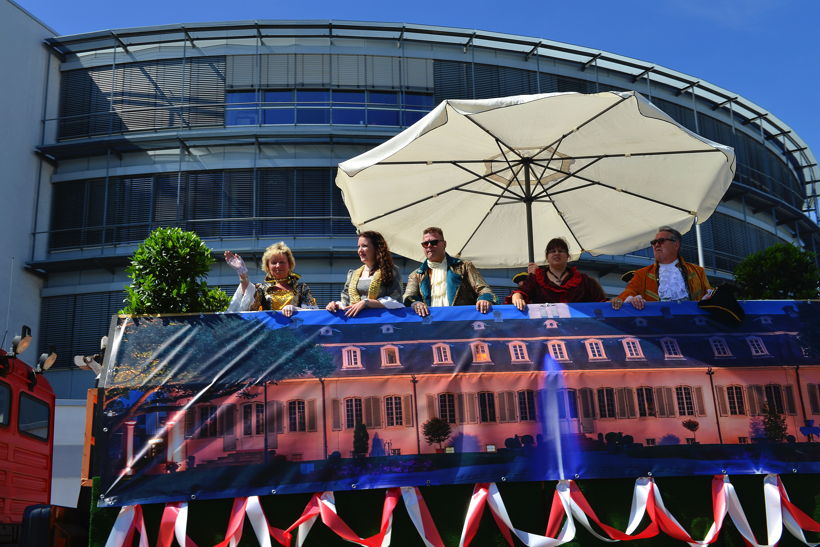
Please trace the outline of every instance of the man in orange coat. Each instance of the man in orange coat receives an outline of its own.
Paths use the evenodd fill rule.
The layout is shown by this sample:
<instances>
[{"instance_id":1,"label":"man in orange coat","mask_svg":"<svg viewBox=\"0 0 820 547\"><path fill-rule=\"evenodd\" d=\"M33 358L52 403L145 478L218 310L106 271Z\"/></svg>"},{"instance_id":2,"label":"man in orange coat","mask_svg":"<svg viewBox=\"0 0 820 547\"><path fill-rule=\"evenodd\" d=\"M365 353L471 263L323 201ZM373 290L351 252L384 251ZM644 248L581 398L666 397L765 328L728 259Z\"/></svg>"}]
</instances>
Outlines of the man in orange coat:
<instances>
[{"instance_id":1,"label":"man in orange coat","mask_svg":"<svg viewBox=\"0 0 820 547\"><path fill-rule=\"evenodd\" d=\"M618 296L610 300L614 309L618 309L626 302L639 310L643 309L646 301L662 301L699 300L711 294L711 287L707 279L703 267L685 262L680 255L682 236L677 230L667 226L662 226L651 243L656 263L637 270L624 291Z\"/></svg>"}]
</instances>

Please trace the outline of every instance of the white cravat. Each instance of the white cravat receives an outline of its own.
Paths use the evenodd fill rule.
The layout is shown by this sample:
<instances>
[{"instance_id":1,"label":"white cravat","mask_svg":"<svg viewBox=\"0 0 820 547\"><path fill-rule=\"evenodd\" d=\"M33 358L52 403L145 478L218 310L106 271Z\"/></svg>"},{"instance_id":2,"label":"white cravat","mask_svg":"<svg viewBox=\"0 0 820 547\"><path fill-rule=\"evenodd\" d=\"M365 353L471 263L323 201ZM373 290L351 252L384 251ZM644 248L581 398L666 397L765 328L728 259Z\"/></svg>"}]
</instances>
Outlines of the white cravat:
<instances>
[{"instance_id":1,"label":"white cravat","mask_svg":"<svg viewBox=\"0 0 820 547\"><path fill-rule=\"evenodd\" d=\"M447 265L446 260L441 262L435 262L428 260L428 264L431 271L431 306L448 306L446 281L447 277Z\"/></svg>"},{"instance_id":2,"label":"white cravat","mask_svg":"<svg viewBox=\"0 0 820 547\"><path fill-rule=\"evenodd\" d=\"M678 267L678 260L676 259L673 263L667 264L660 264L659 273L659 284L658 295L661 301L665 301L684 300L688 299L688 291L681 271Z\"/></svg>"}]
</instances>

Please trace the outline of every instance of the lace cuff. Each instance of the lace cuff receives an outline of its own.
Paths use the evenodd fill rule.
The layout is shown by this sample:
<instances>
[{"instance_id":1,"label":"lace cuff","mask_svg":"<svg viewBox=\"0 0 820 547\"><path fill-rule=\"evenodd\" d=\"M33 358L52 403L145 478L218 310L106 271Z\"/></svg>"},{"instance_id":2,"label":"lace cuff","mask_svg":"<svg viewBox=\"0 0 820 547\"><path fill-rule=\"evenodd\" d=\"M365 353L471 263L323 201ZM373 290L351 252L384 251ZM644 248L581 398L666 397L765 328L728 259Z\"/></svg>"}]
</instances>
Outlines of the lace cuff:
<instances>
[{"instance_id":1,"label":"lace cuff","mask_svg":"<svg viewBox=\"0 0 820 547\"><path fill-rule=\"evenodd\" d=\"M227 311L232 312L249 311L254 300L255 290L255 286L252 284L248 284L247 288L243 291L241 282L232 297Z\"/></svg>"}]
</instances>

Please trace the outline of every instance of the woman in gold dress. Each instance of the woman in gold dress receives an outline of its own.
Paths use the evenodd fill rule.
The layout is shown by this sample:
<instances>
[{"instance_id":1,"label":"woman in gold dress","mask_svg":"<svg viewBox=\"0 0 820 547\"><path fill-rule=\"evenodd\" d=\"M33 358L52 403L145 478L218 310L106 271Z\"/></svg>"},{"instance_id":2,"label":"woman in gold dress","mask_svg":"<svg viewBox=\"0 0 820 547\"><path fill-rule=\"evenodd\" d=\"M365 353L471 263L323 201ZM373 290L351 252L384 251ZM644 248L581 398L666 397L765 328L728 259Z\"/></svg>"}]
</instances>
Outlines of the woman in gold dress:
<instances>
[{"instance_id":1,"label":"woman in gold dress","mask_svg":"<svg viewBox=\"0 0 820 547\"><path fill-rule=\"evenodd\" d=\"M265 310L280 311L289 318L300 309L316 309L316 303L307 284L300 281L300 276L294 272L295 262L292 252L283 241L267 247L262 258L262 269L266 275L264 283L251 284L248 277L248 270L240 256L230 251L225 251L225 259L228 265L237 271L240 279L240 284L233 296L228 309L229 312L243 311L258 311Z\"/></svg>"},{"instance_id":2,"label":"woman in gold dress","mask_svg":"<svg viewBox=\"0 0 820 547\"><path fill-rule=\"evenodd\" d=\"M403 308L401 284L399 278L400 274L393 262L386 242L380 233L366 230L359 235L357 252L363 266L348 272L347 279L339 301L332 301L325 307L329 312L343 310L346 316L355 317L363 308Z\"/></svg>"}]
</instances>

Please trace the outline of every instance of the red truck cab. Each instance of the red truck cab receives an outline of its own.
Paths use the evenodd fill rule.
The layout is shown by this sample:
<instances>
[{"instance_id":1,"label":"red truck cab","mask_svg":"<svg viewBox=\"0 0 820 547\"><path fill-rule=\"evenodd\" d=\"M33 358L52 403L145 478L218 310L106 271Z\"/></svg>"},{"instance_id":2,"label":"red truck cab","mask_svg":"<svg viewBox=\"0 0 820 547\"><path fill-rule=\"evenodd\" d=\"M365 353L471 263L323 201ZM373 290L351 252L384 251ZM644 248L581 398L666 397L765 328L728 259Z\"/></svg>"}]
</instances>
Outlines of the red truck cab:
<instances>
[{"instance_id":1,"label":"red truck cab","mask_svg":"<svg viewBox=\"0 0 820 547\"><path fill-rule=\"evenodd\" d=\"M52 466L55 395L48 381L40 374L35 374L33 369L21 360L0 349L0 544L15 541L26 507L36 504L46 504L50 503Z\"/></svg>"}]
</instances>

